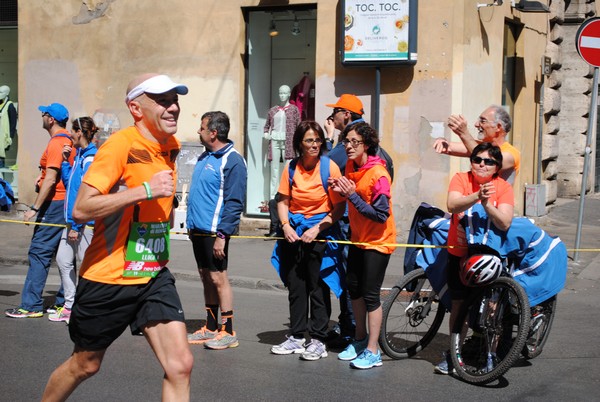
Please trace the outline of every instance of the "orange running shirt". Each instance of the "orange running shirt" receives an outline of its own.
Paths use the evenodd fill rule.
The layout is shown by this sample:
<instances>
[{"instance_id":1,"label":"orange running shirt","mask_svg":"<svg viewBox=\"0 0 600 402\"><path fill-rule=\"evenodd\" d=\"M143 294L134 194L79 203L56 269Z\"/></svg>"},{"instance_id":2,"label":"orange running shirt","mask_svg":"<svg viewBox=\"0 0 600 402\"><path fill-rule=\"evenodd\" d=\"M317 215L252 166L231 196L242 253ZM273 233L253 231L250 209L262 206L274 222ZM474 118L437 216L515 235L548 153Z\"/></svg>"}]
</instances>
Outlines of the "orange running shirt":
<instances>
[{"instance_id":1,"label":"orange running shirt","mask_svg":"<svg viewBox=\"0 0 600 402\"><path fill-rule=\"evenodd\" d=\"M453 214L451 220L447 242L448 246L460 246L460 248L449 248L448 252L453 255L461 257L467 254L466 241L463 235L458 234L459 221L463 215L464 213ZM465 196L472 194L479 191L480 185L476 181L471 172L461 172L456 174L451 180L449 187L449 192L455 191L460 193ZM489 201L496 207L501 204L514 205L514 194L512 186L499 176L490 180L495 189L495 193L491 195Z\"/></svg>"},{"instance_id":2,"label":"orange running shirt","mask_svg":"<svg viewBox=\"0 0 600 402\"><path fill-rule=\"evenodd\" d=\"M180 144L176 138L172 137L163 145L145 139L133 125L113 134L99 149L97 154L87 173L84 177L83 182L95 188L102 194L112 193L139 186L150 179L157 172L169 169L175 171L175 161L180 149ZM80 275L89 280L107 284L134 285L147 283L151 277L122 277L130 228L134 218L134 208L139 222L169 222L172 210L173 196L143 201L95 221L95 227L93 239L85 254Z\"/></svg>"},{"instance_id":3,"label":"orange running shirt","mask_svg":"<svg viewBox=\"0 0 600 402\"><path fill-rule=\"evenodd\" d=\"M48 168L53 168L57 170L57 181L54 192L51 192L45 201L57 201L64 200L66 195L66 190L62 181L60 171L63 160L62 152L64 145L72 145L72 141L69 132L65 129L61 129L49 140L48 144L41 157L39 165L41 170L41 177L39 182L37 183L40 188L46 176L46 172ZM75 149L73 147L69 161L72 165L75 153ZM67 135L69 137L64 137L63 135Z\"/></svg>"},{"instance_id":4,"label":"orange running shirt","mask_svg":"<svg viewBox=\"0 0 600 402\"><path fill-rule=\"evenodd\" d=\"M289 211L292 213L298 213L303 214L307 218L320 213L325 213L329 212L333 209L333 205L346 200L330 188L326 194L320 174L320 165L321 161L318 161L315 167L310 171L306 171L299 160L297 164L293 178L293 185L290 190L289 175L289 161L285 166L282 175L278 191L280 194L291 197L289 204ZM335 178L341 177L341 173L339 167L330 159L330 177Z\"/></svg>"},{"instance_id":5,"label":"orange running shirt","mask_svg":"<svg viewBox=\"0 0 600 402\"><path fill-rule=\"evenodd\" d=\"M390 197L389 202L389 216L385 223L376 222L362 215L356 208L352 202L348 202L348 215L350 223L351 233L351 241L359 243L370 243L369 245L361 244L356 246L363 249L375 250L384 254L392 254L396 247L391 245L396 243L396 228L393 213L393 205ZM391 178L385 166L377 164L367 168L354 171L354 165L352 161L348 161L346 168L346 177L356 183L356 193L364 200L370 203L374 199L375 187L379 181L383 176L391 184Z\"/></svg>"}]
</instances>

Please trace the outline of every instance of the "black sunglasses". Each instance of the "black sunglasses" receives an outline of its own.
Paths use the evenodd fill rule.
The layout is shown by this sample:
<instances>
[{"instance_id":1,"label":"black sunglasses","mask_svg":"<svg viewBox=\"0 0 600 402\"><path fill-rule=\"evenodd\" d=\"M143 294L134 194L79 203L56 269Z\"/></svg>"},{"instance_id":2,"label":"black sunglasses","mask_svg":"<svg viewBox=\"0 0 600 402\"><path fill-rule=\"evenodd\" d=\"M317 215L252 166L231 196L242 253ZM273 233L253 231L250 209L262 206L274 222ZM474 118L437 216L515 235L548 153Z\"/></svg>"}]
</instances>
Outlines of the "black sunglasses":
<instances>
[{"instance_id":1,"label":"black sunglasses","mask_svg":"<svg viewBox=\"0 0 600 402\"><path fill-rule=\"evenodd\" d=\"M476 164L480 164L483 161L486 166L492 166L496 165L499 166L499 164L496 160L488 158L482 158L478 156L476 156L471 158L470 157L471 162Z\"/></svg>"}]
</instances>

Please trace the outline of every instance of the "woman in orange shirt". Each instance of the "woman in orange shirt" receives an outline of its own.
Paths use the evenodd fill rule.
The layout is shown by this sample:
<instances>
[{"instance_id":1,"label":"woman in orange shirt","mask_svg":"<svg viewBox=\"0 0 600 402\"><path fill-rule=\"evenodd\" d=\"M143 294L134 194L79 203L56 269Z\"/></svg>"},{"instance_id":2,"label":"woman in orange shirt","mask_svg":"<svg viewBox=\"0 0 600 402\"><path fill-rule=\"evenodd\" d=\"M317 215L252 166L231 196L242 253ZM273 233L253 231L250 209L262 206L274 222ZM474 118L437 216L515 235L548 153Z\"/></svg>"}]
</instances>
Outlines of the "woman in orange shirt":
<instances>
[{"instance_id":1,"label":"woman in orange shirt","mask_svg":"<svg viewBox=\"0 0 600 402\"><path fill-rule=\"evenodd\" d=\"M461 258L466 256L468 252L466 235L459 222L467 209L480 202L493 225L501 231L506 231L511 227L514 207L514 194L511 185L498 176L503 160L501 149L491 143L483 142L475 147L470 157L471 165L471 171L457 173L452 179L449 186L447 205L449 212L453 213L448 234L448 285L451 292L452 304L449 322L452 331L456 315L460 310L463 301L471 290L461 282L459 275L461 264ZM447 351L444 356L444 360L434 367L434 372L441 374L448 374L452 372L453 368L450 355Z\"/></svg>"},{"instance_id":2,"label":"woman in orange shirt","mask_svg":"<svg viewBox=\"0 0 600 402\"><path fill-rule=\"evenodd\" d=\"M359 369L368 369L382 365L381 354L378 348L378 341L382 319L382 310L380 298L380 291L390 257L394 249L396 230L392 211L391 194L391 179L384 161L376 155L379 141L377 132L366 123L356 123L342 139L348 158L345 175L339 179L330 179L333 189L348 199L348 212L352 242L360 244L350 244L347 262L347 272L346 281L356 322L356 331L355 340L338 355L339 360L351 360L350 366Z\"/></svg>"},{"instance_id":3,"label":"woman in orange shirt","mask_svg":"<svg viewBox=\"0 0 600 402\"><path fill-rule=\"evenodd\" d=\"M326 148L324 132L319 124L313 121L303 121L298 125L293 138L293 147L299 157L291 162L296 166L292 170L288 164L282 174L279 189L278 213L285 240L279 240L272 259L273 265L280 269L280 274L289 291L289 301L291 328L291 334L286 341L271 348L273 354L284 355L300 353L303 360L316 360L328 356L324 342L326 338L329 319L329 288L322 279L322 271L332 268L325 266L324 257L329 249L338 248L331 244L322 242L315 242L316 239L323 239L338 226L333 224L344 214L344 199L330 188L326 189L327 179L323 177L339 178L341 174L337 164L322 155ZM308 330L312 341L306 345L303 335ZM308 321L310 311L310 325Z\"/></svg>"}]
</instances>

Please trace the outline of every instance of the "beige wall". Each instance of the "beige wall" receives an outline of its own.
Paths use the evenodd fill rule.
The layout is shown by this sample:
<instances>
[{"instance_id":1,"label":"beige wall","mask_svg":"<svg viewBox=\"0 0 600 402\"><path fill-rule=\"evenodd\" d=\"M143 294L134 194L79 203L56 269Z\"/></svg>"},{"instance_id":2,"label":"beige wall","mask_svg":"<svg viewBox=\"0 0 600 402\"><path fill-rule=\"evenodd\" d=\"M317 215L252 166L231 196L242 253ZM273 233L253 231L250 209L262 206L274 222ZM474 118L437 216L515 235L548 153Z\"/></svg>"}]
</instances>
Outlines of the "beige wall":
<instances>
[{"instance_id":1,"label":"beige wall","mask_svg":"<svg viewBox=\"0 0 600 402\"><path fill-rule=\"evenodd\" d=\"M126 83L138 73L153 71L166 73L189 86L191 93L180 98L182 111L178 136L183 141L196 141L199 118L203 111L221 109L232 118L232 138L243 153L245 71L243 63L245 28L241 6L305 4L311 1L175 0L115 0L109 3L104 15L83 24L73 24L73 17L80 18L88 13L79 0L47 0L43 2L19 2L19 51L20 131L22 144L19 156L21 201L29 204L33 199L32 184L39 158L48 138L42 127L37 105L60 102L68 106L72 116L90 115L99 108L113 109L118 113L122 127L131 123L123 101ZM431 146L435 136L451 136L444 123L450 113L463 113L472 124L485 107L501 100L503 32L505 18L517 17L527 25L519 42L519 52L524 58L523 85L515 110L515 131L511 139L524 155L521 175L517 182L518 211L522 212L523 184L531 182L535 163L535 137L537 130L535 82L546 41L547 16L542 14L519 15L511 10L510 3L477 11L475 1L453 1L431 0L419 2L419 29L418 62L414 65L381 68L381 93L380 128L383 146L392 154L397 169L393 188L395 214L404 237L416 208L421 200L445 208L447 186L452 173L468 166L448 157L435 154ZM336 0L318 0L316 63L316 117L321 123L331 111L323 106L346 92L355 93L363 100L369 121L375 90L375 68L344 68L339 64L335 15L340 7Z\"/></svg>"}]
</instances>

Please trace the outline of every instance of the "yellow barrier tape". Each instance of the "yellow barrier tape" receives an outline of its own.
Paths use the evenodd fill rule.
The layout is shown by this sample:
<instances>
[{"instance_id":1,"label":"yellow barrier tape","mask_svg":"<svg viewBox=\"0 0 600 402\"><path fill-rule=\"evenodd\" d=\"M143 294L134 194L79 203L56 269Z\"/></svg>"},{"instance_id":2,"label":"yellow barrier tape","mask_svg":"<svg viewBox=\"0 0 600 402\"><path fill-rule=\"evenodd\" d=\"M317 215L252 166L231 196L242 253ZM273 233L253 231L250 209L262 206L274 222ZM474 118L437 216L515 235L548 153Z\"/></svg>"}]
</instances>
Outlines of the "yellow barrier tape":
<instances>
[{"instance_id":1,"label":"yellow barrier tape","mask_svg":"<svg viewBox=\"0 0 600 402\"><path fill-rule=\"evenodd\" d=\"M21 220L16 220L0 219L0 222L14 223L28 225L26 226L33 225L44 226L57 227L61 227L65 228L68 226L65 224L59 224L45 223L32 221L28 222ZM95 227L91 226L86 226L86 228L90 228L92 229Z\"/></svg>"},{"instance_id":2,"label":"yellow barrier tape","mask_svg":"<svg viewBox=\"0 0 600 402\"><path fill-rule=\"evenodd\" d=\"M381 244L376 244L390 247L403 248L429 248L434 249L439 248L439 249L462 248L455 246L425 245L401 243L385 243ZM38 222L27 222L19 220L0 219L0 222L13 223L29 225L51 226L62 227L67 227L63 224L54 224ZM314 241L318 242L354 245L374 245L374 243L360 242L353 242L344 240L322 239L315 239ZM259 239L264 241L285 240L285 237L270 237L243 235L234 235L229 238L244 239ZM600 248L576 249L567 248L567 252L600 252ZM171 231L170 233L173 234L188 235L188 232ZM202 234L192 234L198 236L216 237L216 235Z\"/></svg>"}]
</instances>

